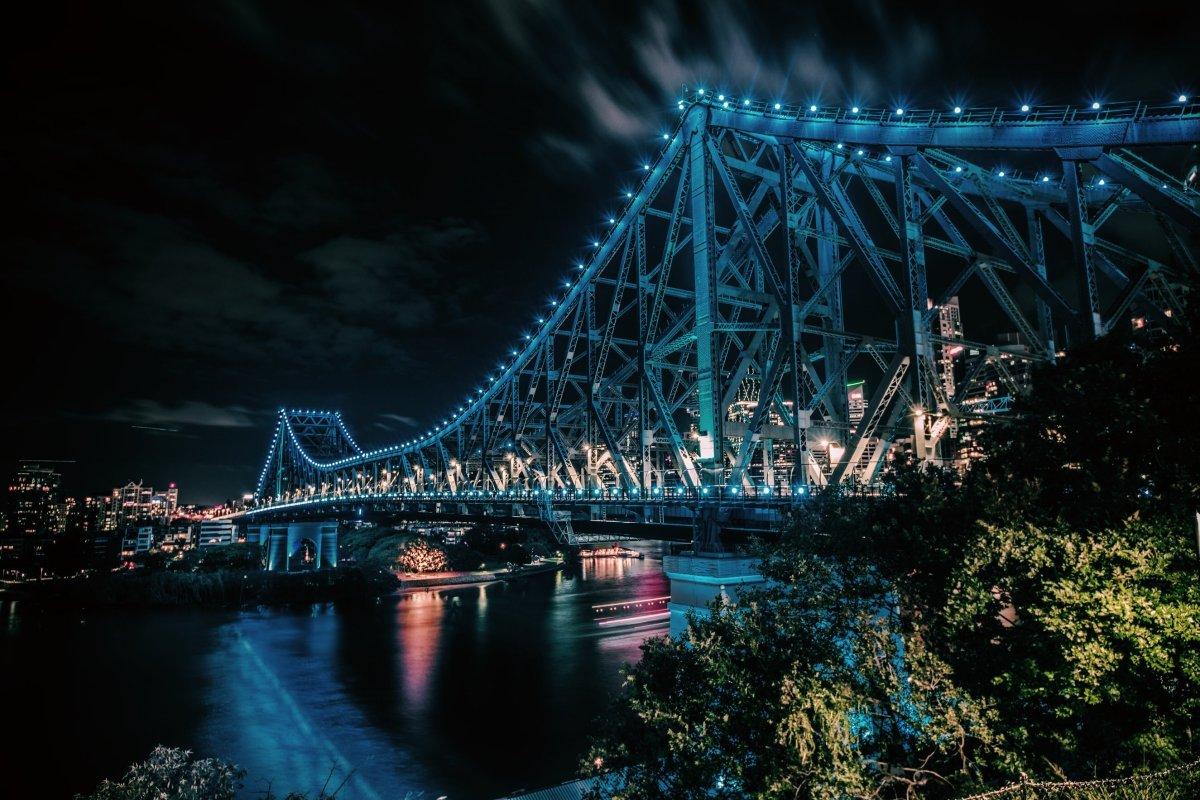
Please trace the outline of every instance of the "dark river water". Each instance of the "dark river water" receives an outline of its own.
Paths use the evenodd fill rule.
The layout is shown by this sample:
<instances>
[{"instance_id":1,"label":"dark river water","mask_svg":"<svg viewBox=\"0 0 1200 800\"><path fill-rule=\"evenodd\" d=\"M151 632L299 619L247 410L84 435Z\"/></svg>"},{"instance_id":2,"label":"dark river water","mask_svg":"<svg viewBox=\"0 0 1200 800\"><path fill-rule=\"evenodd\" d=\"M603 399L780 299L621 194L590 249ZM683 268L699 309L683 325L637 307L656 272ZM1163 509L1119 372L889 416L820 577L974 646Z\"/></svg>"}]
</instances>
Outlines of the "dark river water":
<instances>
[{"instance_id":1,"label":"dark river water","mask_svg":"<svg viewBox=\"0 0 1200 800\"><path fill-rule=\"evenodd\" d=\"M667 595L659 544L635 543L645 560L596 560L570 572L537 576L514 582L404 594L364 609L328 605L236 611L177 610L124 612L50 613L0 602L0 682L4 721L0 728L1 797L57 798L92 789L102 776L116 777L160 742L231 760L247 770L244 797L260 796L269 783L278 795L293 790L315 793L334 769L334 785L350 774L339 800L416 797L495 798L520 788L538 788L574 776L595 720L620 682L619 666L637 659L643 639L667 632L665 614L633 611L599 620L593 605Z\"/></svg>"}]
</instances>

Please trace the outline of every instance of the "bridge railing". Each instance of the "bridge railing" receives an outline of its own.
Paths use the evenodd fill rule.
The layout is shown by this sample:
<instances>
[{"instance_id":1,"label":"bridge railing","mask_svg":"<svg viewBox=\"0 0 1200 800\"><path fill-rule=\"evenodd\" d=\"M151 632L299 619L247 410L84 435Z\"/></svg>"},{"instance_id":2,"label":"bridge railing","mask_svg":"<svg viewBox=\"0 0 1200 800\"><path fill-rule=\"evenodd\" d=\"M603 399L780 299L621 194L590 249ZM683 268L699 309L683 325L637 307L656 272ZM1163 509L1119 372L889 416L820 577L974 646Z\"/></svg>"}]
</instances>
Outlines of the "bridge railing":
<instances>
[{"instance_id":1,"label":"bridge railing","mask_svg":"<svg viewBox=\"0 0 1200 800\"><path fill-rule=\"evenodd\" d=\"M1065 125L1102 122L1137 122L1142 120L1200 116L1200 103L1188 98L1181 102L1151 105L1141 101L1075 105L1030 105L1013 108L994 107L962 108L958 111L899 107L888 109L875 108L792 104L728 95L703 89L685 91L683 103L700 103L712 107L789 120L887 125L929 126L1050 124Z\"/></svg>"},{"instance_id":2,"label":"bridge railing","mask_svg":"<svg viewBox=\"0 0 1200 800\"><path fill-rule=\"evenodd\" d=\"M399 490L385 492L353 491L284 499L264 498L248 509L248 513L270 509L295 508L324 504L394 502L438 502L472 504L506 504L513 503L558 506L610 505L633 506L672 506L714 503L729 507L756 507L788 505L804 501L828 488L798 485L774 487L732 487L710 486L694 489L679 487L658 487L647 493L612 489L572 490L548 492L532 489L498 491L482 490L412 492ZM837 491L867 496L880 494L880 488L874 485L838 486Z\"/></svg>"}]
</instances>

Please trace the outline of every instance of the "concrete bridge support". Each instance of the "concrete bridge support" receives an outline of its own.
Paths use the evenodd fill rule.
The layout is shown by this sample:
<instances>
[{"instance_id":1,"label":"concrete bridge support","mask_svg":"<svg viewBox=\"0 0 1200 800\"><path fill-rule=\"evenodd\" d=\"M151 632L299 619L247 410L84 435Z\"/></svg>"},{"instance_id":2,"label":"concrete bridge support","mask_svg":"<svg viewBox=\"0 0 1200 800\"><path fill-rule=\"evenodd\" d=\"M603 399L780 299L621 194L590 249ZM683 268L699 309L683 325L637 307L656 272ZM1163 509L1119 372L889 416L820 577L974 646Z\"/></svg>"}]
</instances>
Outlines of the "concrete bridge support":
<instances>
[{"instance_id":1,"label":"concrete bridge support","mask_svg":"<svg viewBox=\"0 0 1200 800\"><path fill-rule=\"evenodd\" d=\"M292 571L294 559L306 540L312 543L315 569L335 568L338 562L338 521L313 522L265 525L257 526L257 543L267 550L267 571Z\"/></svg>"},{"instance_id":2,"label":"concrete bridge support","mask_svg":"<svg viewBox=\"0 0 1200 800\"><path fill-rule=\"evenodd\" d=\"M688 614L693 614L702 620L710 615L708 605L718 597L724 602L737 602L742 591L748 586L762 583L764 579L757 569L758 558L728 553L700 553L686 552L678 555L664 556L663 569L671 584L671 598L668 605L670 613L670 635L676 636L686 631Z\"/></svg>"}]
</instances>

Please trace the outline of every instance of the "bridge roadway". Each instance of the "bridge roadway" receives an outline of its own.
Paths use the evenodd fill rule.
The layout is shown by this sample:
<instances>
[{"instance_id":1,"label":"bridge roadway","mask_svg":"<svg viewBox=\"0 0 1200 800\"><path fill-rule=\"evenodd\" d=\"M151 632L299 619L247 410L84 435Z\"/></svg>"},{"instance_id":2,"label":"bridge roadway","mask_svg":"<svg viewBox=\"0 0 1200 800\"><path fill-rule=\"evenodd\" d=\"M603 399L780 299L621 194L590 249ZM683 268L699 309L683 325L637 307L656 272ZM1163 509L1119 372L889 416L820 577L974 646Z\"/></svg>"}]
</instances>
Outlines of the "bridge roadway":
<instances>
[{"instance_id":1,"label":"bridge roadway","mask_svg":"<svg viewBox=\"0 0 1200 800\"><path fill-rule=\"evenodd\" d=\"M318 497L288 502L265 502L227 517L248 524L333 518L350 521L386 518L456 522L490 522L541 526L548 523L548 511L568 518L576 533L587 536L606 534L623 537L689 541L697 515L706 510L720 515L722 531L735 537L777 530L786 524L794 507L808 497L808 490L791 496L767 492L729 493L719 498L704 488L699 491L675 490L669 497L662 494L639 498L613 491L574 494L558 493L547 509L545 493L538 491L390 492Z\"/></svg>"}]
</instances>

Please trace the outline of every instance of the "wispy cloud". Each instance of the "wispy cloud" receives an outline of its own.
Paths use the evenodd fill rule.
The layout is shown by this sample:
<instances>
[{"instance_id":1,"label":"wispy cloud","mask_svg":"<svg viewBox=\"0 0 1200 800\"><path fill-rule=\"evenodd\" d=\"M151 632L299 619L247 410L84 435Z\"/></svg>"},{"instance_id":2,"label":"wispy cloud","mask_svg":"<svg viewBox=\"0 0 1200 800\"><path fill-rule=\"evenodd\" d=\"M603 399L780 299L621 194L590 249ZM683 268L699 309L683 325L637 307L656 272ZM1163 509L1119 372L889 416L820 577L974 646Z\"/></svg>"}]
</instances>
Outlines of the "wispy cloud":
<instances>
[{"instance_id":1,"label":"wispy cloud","mask_svg":"<svg viewBox=\"0 0 1200 800\"><path fill-rule=\"evenodd\" d=\"M139 399L105 414L101 417L111 421L131 423L135 428L171 433L179 432L175 426L187 426L225 428L239 428L254 426L253 413L239 405L221 406L199 401L187 401L175 406L168 406L151 399Z\"/></svg>"}]
</instances>

